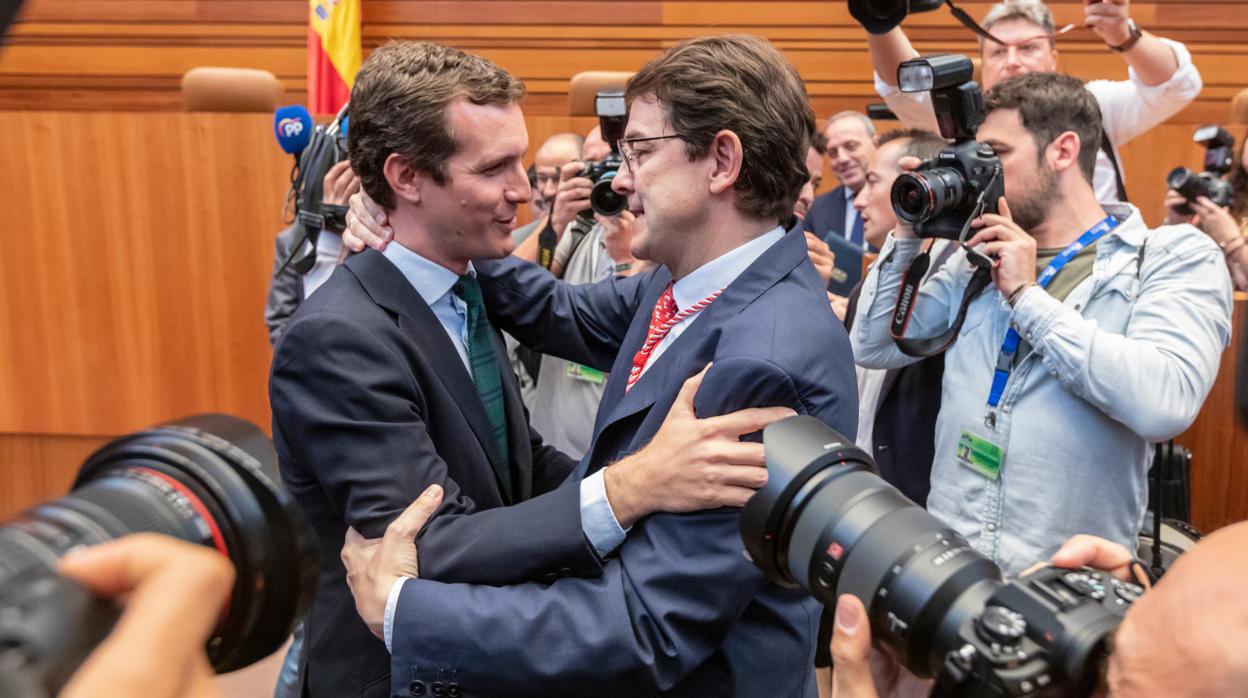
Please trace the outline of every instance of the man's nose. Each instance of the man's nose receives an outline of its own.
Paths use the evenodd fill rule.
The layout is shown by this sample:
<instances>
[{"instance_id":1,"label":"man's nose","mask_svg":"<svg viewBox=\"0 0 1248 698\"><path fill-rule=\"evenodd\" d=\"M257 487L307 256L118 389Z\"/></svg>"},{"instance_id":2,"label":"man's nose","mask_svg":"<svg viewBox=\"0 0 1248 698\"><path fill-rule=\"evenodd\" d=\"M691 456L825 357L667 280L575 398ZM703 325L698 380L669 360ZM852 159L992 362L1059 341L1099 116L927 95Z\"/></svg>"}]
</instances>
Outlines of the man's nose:
<instances>
[{"instance_id":1,"label":"man's nose","mask_svg":"<svg viewBox=\"0 0 1248 698\"><path fill-rule=\"evenodd\" d=\"M611 187L617 194L627 195L633 191L633 177L630 168L626 165L620 167L612 181Z\"/></svg>"},{"instance_id":2,"label":"man's nose","mask_svg":"<svg viewBox=\"0 0 1248 698\"><path fill-rule=\"evenodd\" d=\"M531 201L533 197L533 190L528 178L528 173L521 164L517 164L512 176L511 180L505 190L505 199L510 202L519 204Z\"/></svg>"}]
</instances>

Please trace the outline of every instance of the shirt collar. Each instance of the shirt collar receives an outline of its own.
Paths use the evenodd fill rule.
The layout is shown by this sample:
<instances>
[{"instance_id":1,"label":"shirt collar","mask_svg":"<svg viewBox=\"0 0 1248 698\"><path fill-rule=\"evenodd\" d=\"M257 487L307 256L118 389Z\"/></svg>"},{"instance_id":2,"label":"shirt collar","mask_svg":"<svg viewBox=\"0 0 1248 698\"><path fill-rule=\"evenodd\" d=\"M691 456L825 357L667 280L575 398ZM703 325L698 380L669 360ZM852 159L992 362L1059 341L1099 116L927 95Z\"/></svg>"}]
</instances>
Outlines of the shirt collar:
<instances>
[{"instance_id":1,"label":"shirt collar","mask_svg":"<svg viewBox=\"0 0 1248 698\"><path fill-rule=\"evenodd\" d=\"M688 308L726 287L734 280L772 245L783 237L784 231L782 227L777 227L735 248L698 268L674 284L673 289L673 298L678 309Z\"/></svg>"},{"instance_id":2,"label":"shirt collar","mask_svg":"<svg viewBox=\"0 0 1248 698\"><path fill-rule=\"evenodd\" d=\"M394 264L426 303L431 306L447 294L459 279L459 275L405 247L395 241L391 241L381 253ZM475 276L475 270L469 261L468 274Z\"/></svg>"},{"instance_id":3,"label":"shirt collar","mask_svg":"<svg viewBox=\"0 0 1248 698\"><path fill-rule=\"evenodd\" d=\"M337 256L342 250L343 244L341 235L327 230L322 230L317 239L316 247L318 254L332 255Z\"/></svg>"},{"instance_id":4,"label":"shirt collar","mask_svg":"<svg viewBox=\"0 0 1248 698\"><path fill-rule=\"evenodd\" d=\"M1107 214L1113 215L1120 223L1111 231L1111 235L1115 236L1127 243L1137 247L1143 244L1144 235L1148 230L1137 208L1129 203L1102 203L1101 205Z\"/></svg>"}]
</instances>

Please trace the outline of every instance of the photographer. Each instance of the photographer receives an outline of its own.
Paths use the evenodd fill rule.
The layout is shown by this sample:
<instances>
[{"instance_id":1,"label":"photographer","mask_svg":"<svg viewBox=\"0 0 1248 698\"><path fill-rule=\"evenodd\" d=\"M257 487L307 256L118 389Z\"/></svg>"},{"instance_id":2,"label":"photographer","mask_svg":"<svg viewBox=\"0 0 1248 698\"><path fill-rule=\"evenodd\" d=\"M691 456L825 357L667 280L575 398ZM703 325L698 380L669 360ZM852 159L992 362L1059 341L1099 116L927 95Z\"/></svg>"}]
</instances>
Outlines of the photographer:
<instances>
[{"instance_id":1,"label":"photographer","mask_svg":"<svg viewBox=\"0 0 1248 698\"><path fill-rule=\"evenodd\" d=\"M539 233L548 225L556 232L556 250L549 268L558 277L562 278L573 249L579 246L582 238L601 237L610 262L620 275L627 276L637 272L637 261L629 250L632 234L632 215L626 212L618 216L608 217L595 213L592 220L584 217L591 209L590 197L595 182L583 174L586 164L600 161L610 153L610 146L603 138L600 127L596 126L583 141L580 160L570 161L560 167L558 173L558 186L551 203L549 216L538 223L534 232ZM534 234L520 242L513 254L521 259L538 262L540 235ZM579 215L587 224L582 228L577 228L576 242L564 241Z\"/></svg>"},{"instance_id":2,"label":"photographer","mask_svg":"<svg viewBox=\"0 0 1248 698\"><path fill-rule=\"evenodd\" d=\"M1165 201L1167 212L1165 223L1170 224L1189 222L1202 230L1222 249L1235 289L1239 291L1248 291L1248 245L1243 237L1248 234L1248 146L1247 142L1241 147L1239 155L1226 179L1231 189L1231 201L1229 206L1219 206L1208 198L1203 196L1191 201L1175 190L1167 191ZM1176 209L1185 204L1193 210L1193 215L1183 215Z\"/></svg>"},{"instance_id":3,"label":"photographer","mask_svg":"<svg viewBox=\"0 0 1248 698\"><path fill-rule=\"evenodd\" d=\"M1165 696L1172 698L1240 695L1248 681L1248 656L1240 650L1248 641L1248 605L1241 590L1248 567L1248 523L1239 523L1216 531L1179 558L1160 583L1131 606L1113 638L1097 694L1118 698ZM837 599L837 620L831 646L836 665L832 675L832 695L838 698L874 698L878 695L926 695L929 685L897 667L890 659L871 649L871 631L862 602L850 594ZM1114 574L1117 578L1132 581L1129 568L1133 556L1126 548L1102 539L1080 534L1066 542L1051 559L1051 564L1063 567L1087 566Z\"/></svg>"},{"instance_id":4,"label":"photographer","mask_svg":"<svg viewBox=\"0 0 1248 698\"><path fill-rule=\"evenodd\" d=\"M635 274L640 265L630 251L635 222L633 214L626 209L613 217L592 213L592 228L584 212L589 207L587 179L580 176L585 162L601 161L611 153L610 145L603 139L600 127L595 127L585 138L580 160L564 165L559 191L554 200L554 207L584 206L560 238L554 252L550 271L570 284L594 283L612 276L626 277ZM532 425L552 446L578 460L588 451L595 417L609 375L593 368L550 355L543 355L530 410Z\"/></svg>"},{"instance_id":5,"label":"photographer","mask_svg":"<svg viewBox=\"0 0 1248 698\"><path fill-rule=\"evenodd\" d=\"M534 221L513 230L512 234L516 244L521 245L531 234L540 230L551 211L560 181L561 168L579 157L583 147L583 137L574 133L559 133L548 138L537 151L534 157L533 166L535 178L532 207L534 216Z\"/></svg>"},{"instance_id":6,"label":"photographer","mask_svg":"<svg viewBox=\"0 0 1248 698\"><path fill-rule=\"evenodd\" d=\"M274 273L271 279L264 315L271 344L276 345L287 322L305 298L328 279L343 254L341 231L321 230L316 242L315 263L307 274L300 274L292 264L287 264L295 240L299 238L300 223L297 221L277 236L275 246ZM349 160L343 160L330 167L322 180L323 205L346 206L350 196L360 190L360 182L351 169Z\"/></svg>"},{"instance_id":7,"label":"photographer","mask_svg":"<svg viewBox=\"0 0 1248 698\"><path fill-rule=\"evenodd\" d=\"M1098 202L1127 201L1117 148L1161 123L1188 105L1199 93L1203 83L1184 45L1141 31L1130 17L1128 0L1111 0L1085 4L1085 22L1106 44L1110 51L1121 54L1128 65L1128 81L1093 80L1086 87L1095 96L1100 113L1092 123L1101 122L1105 138L1096 157L1093 184ZM980 38L981 84L986 91L1005 79L1033 72L1057 71L1056 31L1050 10L1040 0L1022 0L995 4L982 22L983 28L1005 43ZM936 130L930 100L925 93L901 93L896 83L898 64L919 55L896 22L876 23L865 21L874 69L876 90L905 126ZM851 0L851 13L860 11Z\"/></svg>"},{"instance_id":8,"label":"photographer","mask_svg":"<svg viewBox=\"0 0 1248 698\"><path fill-rule=\"evenodd\" d=\"M1056 74L1033 73L999 83L985 98L987 116L977 135L1000 159L1007 196L999 200L999 212L974 219L970 242L991 258L991 287L972 298L963 298L973 267L964 248L920 288L904 335L918 339L946 332L961 304L967 313L956 340L947 351L928 509L951 525L977 549L1011 573L1047 555L1070 535L1086 531L1133 546L1144 517L1152 443L1172 438L1191 424L1211 387L1230 334L1231 288L1218 248L1189 225L1148 229L1134 206L1100 204L1090 183L1098 138L1096 101L1076 78ZM889 331L903 275L924 243L900 222L864 283L851 339L860 366L895 369L918 360L898 349Z\"/></svg>"}]
</instances>

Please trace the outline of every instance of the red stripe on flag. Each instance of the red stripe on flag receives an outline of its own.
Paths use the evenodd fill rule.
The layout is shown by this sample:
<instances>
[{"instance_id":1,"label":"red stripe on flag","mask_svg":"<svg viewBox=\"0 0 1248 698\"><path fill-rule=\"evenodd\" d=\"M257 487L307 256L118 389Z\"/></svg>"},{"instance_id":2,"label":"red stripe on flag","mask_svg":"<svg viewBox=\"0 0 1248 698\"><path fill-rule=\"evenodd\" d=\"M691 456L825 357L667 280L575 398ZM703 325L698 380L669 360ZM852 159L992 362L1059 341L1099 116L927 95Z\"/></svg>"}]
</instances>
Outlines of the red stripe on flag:
<instances>
[{"instance_id":1,"label":"red stripe on flag","mask_svg":"<svg viewBox=\"0 0 1248 698\"><path fill-rule=\"evenodd\" d=\"M308 108L314 114L336 114L349 98L350 90L323 49L320 36L309 25L307 42Z\"/></svg>"}]
</instances>

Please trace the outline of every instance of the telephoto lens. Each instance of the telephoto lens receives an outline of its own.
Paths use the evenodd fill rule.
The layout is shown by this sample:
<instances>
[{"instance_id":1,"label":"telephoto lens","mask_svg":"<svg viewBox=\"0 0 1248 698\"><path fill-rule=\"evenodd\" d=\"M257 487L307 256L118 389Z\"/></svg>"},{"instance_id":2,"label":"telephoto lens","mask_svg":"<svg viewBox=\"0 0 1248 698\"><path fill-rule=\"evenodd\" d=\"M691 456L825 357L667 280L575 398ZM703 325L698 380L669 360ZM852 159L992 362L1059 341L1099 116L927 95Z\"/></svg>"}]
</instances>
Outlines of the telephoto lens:
<instances>
[{"instance_id":1,"label":"telephoto lens","mask_svg":"<svg viewBox=\"0 0 1248 698\"><path fill-rule=\"evenodd\" d=\"M241 668L278 651L309 604L316 587L317 559L311 531L290 497L277 485L276 458L270 441L254 424L226 415L198 415L119 438L102 447L84 463L69 495L31 508L0 527L0 663L16 686L41 687L44 695L55 694L118 617L115 605L86 595L80 587L56 575L57 560L74 548L99 544L131 533L154 532L213 548L229 558L236 570L235 586L205 650L212 665L219 674ZM135 661L160 661L154 657Z\"/></svg>"},{"instance_id":2,"label":"telephoto lens","mask_svg":"<svg viewBox=\"0 0 1248 698\"><path fill-rule=\"evenodd\" d=\"M935 695L1086 695L1095 687L1106 642L1141 589L1094 570L1050 568L1006 583L994 562L977 552L964 538L877 476L872 459L851 441L810 416L797 416L773 423L763 430L768 481L742 509L742 538L751 560L777 585L804 588L830 609L841 594L854 594L868 610L873 640L916 676L937 678Z\"/></svg>"}]
</instances>

